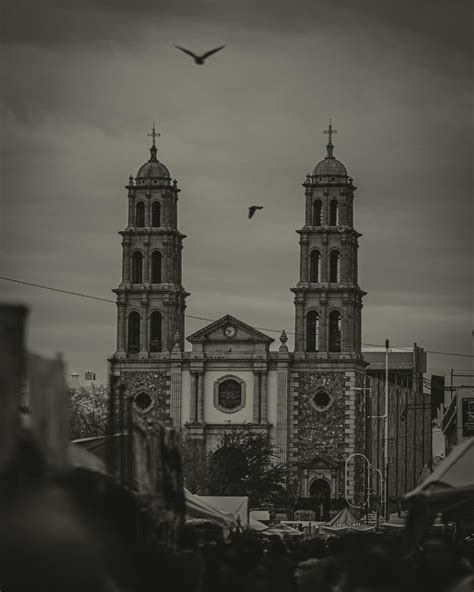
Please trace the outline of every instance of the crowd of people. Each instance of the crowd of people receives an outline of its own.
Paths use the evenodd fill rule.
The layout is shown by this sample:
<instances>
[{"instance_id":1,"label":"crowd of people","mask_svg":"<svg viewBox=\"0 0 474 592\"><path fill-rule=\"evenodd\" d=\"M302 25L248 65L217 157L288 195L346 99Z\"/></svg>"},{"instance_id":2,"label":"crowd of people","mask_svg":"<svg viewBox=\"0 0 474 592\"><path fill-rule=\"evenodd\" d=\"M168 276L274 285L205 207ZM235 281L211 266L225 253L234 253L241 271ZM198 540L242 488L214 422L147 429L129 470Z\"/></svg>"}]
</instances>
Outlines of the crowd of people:
<instances>
[{"instance_id":1,"label":"crowd of people","mask_svg":"<svg viewBox=\"0 0 474 592\"><path fill-rule=\"evenodd\" d=\"M326 540L316 537L284 541L276 535L267 538L250 531L235 534L226 542L217 539L202 541L197 533L190 528L186 528L181 541L181 550L176 554L173 579L175 584L174 590L197 592L396 592L407 590L411 592L472 592L474 588L471 553L467 546L455 546L447 536L428 536L415 551L410 550L403 536L361 533L347 534Z\"/></svg>"}]
</instances>

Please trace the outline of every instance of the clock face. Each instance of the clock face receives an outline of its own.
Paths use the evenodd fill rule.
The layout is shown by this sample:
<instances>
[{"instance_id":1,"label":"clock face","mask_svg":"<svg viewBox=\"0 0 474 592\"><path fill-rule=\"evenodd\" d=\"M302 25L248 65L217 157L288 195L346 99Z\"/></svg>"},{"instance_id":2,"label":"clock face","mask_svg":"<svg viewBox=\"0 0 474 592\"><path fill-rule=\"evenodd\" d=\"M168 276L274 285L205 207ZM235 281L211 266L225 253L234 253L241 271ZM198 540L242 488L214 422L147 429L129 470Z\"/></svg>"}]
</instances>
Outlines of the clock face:
<instances>
[{"instance_id":1,"label":"clock face","mask_svg":"<svg viewBox=\"0 0 474 592\"><path fill-rule=\"evenodd\" d=\"M236 328L232 325L227 325L224 329L224 335L229 338L231 338L235 336L236 332Z\"/></svg>"}]
</instances>

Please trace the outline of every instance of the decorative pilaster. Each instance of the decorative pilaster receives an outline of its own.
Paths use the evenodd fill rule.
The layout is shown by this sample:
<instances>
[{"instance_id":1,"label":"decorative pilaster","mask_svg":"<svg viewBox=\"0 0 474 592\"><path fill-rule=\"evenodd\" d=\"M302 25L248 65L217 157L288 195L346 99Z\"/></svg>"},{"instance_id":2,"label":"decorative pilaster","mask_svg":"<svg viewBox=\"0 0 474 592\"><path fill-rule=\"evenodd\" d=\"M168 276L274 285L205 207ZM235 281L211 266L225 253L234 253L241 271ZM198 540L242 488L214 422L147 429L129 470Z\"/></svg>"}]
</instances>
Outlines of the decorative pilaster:
<instances>
[{"instance_id":1,"label":"decorative pilaster","mask_svg":"<svg viewBox=\"0 0 474 592\"><path fill-rule=\"evenodd\" d=\"M204 374L201 370L197 374L197 423L204 423Z\"/></svg>"},{"instance_id":2,"label":"decorative pilaster","mask_svg":"<svg viewBox=\"0 0 474 592\"><path fill-rule=\"evenodd\" d=\"M190 423L196 423L198 415L197 412L197 403L198 399L197 394L197 371L191 371L191 385L190 408Z\"/></svg>"},{"instance_id":3,"label":"decorative pilaster","mask_svg":"<svg viewBox=\"0 0 474 592\"><path fill-rule=\"evenodd\" d=\"M261 373L257 371L254 371L254 386L253 409L253 423L260 423L261 413L261 384L260 379Z\"/></svg>"}]
</instances>

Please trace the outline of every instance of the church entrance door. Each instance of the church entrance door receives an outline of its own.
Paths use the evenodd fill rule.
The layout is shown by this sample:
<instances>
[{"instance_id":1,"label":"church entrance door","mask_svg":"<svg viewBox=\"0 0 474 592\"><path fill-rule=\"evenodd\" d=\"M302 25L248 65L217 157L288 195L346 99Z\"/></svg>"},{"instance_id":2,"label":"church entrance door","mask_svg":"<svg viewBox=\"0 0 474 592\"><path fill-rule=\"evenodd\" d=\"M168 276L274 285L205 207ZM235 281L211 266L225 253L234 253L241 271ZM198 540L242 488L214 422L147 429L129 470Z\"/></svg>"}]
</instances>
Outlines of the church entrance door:
<instances>
[{"instance_id":1,"label":"church entrance door","mask_svg":"<svg viewBox=\"0 0 474 592\"><path fill-rule=\"evenodd\" d=\"M314 499L314 508L316 512L316 519L319 521L325 521L329 520L330 499L331 495L331 488L328 482L323 479L316 479L311 483L309 492L310 498Z\"/></svg>"}]
</instances>

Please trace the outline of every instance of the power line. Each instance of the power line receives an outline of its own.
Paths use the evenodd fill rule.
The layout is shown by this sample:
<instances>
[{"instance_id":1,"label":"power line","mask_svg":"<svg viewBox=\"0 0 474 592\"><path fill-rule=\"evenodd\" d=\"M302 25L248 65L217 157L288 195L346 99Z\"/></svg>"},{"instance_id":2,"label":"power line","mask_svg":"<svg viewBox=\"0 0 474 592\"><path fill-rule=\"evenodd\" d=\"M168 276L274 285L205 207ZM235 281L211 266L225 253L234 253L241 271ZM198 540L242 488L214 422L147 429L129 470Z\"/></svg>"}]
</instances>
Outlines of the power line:
<instances>
[{"instance_id":1,"label":"power line","mask_svg":"<svg viewBox=\"0 0 474 592\"><path fill-rule=\"evenodd\" d=\"M114 300L104 298L66 290L16 279L4 276L0 276L0 280L2 280L56 292L94 300L116 304ZM442 355L465 357L474 358L474 355L449 352L443 352L428 350L422 350L428 353ZM184 317L209 322L216 322L216 319L213 319L186 314ZM270 332L281 333L281 330L261 327L254 327L257 329ZM385 348L385 346L381 344L362 343L362 345L376 347ZM412 348L407 347L395 346L399 349L404 349L408 351L413 351ZM290 331L285 332L290 335L295 335L295 333Z\"/></svg>"}]
</instances>

